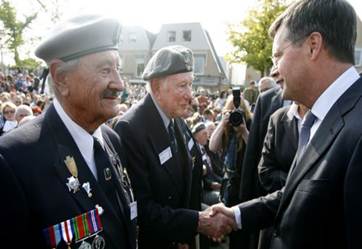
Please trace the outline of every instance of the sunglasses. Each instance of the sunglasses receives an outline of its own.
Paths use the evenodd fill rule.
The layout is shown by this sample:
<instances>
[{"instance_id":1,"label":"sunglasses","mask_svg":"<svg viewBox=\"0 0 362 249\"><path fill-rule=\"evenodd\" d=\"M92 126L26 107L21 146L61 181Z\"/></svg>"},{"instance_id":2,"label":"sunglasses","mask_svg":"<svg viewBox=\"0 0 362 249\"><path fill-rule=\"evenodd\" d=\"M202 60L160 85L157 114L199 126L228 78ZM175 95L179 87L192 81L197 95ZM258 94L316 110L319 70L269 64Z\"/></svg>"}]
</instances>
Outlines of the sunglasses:
<instances>
[{"instance_id":1,"label":"sunglasses","mask_svg":"<svg viewBox=\"0 0 362 249\"><path fill-rule=\"evenodd\" d=\"M15 112L15 110L6 110L8 111L4 111L3 114L14 114Z\"/></svg>"}]
</instances>

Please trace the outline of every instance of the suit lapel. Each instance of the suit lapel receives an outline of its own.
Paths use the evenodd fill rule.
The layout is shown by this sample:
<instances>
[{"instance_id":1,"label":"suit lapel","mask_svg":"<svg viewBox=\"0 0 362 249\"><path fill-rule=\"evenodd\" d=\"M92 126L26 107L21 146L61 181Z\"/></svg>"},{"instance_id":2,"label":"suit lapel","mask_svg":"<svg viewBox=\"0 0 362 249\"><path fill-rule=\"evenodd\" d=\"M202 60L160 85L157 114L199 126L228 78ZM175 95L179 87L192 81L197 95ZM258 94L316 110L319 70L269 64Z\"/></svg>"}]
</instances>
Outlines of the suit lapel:
<instances>
[{"instance_id":1,"label":"suit lapel","mask_svg":"<svg viewBox=\"0 0 362 249\"><path fill-rule=\"evenodd\" d=\"M53 104L48 110L45 117L45 121L52 130L51 134L52 134L58 149L58 163L54 166L61 181L64 182L64 187L67 192L68 188L66 185L71 174L68 169L64 161L67 156L71 156L73 157L78 169L78 177L80 185L84 183L89 182L91 189L92 197L88 197L87 193L82 187L75 193L69 191L69 193L78 205L79 205L82 212L88 211L95 208L95 205L99 205L108 212L102 215L110 216L108 220L112 223L117 223L116 227L120 225L121 223L120 217L116 214L104 193L100 188L96 180L82 156L71 135L56 112ZM112 233L109 227L104 226L104 232L108 234ZM113 240L113 235L108 237Z\"/></svg>"},{"instance_id":2,"label":"suit lapel","mask_svg":"<svg viewBox=\"0 0 362 249\"><path fill-rule=\"evenodd\" d=\"M148 135L149 141L155 149L155 153L160 157L161 153L171 149L170 139L167 131L160 115L150 95L148 94L145 99L144 104L143 110L144 110L145 119L150 121L147 127L149 130ZM183 190L179 188L182 185L180 181L180 176L177 172L179 170L174 168L179 166L176 159L172 154L172 157L159 166L169 174L172 181L180 193L181 195Z\"/></svg>"},{"instance_id":3,"label":"suit lapel","mask_svg":"<svg viewBox=\"0 0 362 249\"><path fill-rule=\"evenodd\" d=\"M287 180L285 190L283 194L278 212L279 215L288 204L296 188L305 175L313 168L321 157L331 145L344 126L344 121L343 116L353 108L361 96L362 89L361 80L359 80L350 87L337 101L328 112L306 149L305 153L293 170ZM293 165L295 162L294 158Z\"/></svg>"}]
</instances>

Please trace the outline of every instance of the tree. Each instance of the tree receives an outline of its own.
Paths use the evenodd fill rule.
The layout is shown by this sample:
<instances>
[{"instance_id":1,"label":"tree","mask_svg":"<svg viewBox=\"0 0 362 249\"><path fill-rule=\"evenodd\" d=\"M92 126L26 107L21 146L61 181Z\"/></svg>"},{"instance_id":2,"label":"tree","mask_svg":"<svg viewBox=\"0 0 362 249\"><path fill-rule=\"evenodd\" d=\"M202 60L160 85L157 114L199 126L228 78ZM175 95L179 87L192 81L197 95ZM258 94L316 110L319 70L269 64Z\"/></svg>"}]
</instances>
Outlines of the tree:
<instances>
[{"instance_id":1,"label":"tree","mask_svg":"<svg viewBox=\"0 0 362 249\"><path fill-rule=\"evenodd\" d=\"M25 21L18 21L16 17L16 12L15 7L11 6L10 2L6 0L2 0L0 7L0 20L3 24L5 31L6 37L5 43L9 50L12 51L16 65L20 65L21 63L18 50L19 47L24 44L23 35L24 30L29 27L32 21L37 18L37 12L29 16L25 16Z\"/></svg>"},{"instance_id":2,"label":"tree","mask_svg":"<svg viewBox=\"0 0 362 249\"><path fill-rule=\"evenodd\" d=\"M230 25L228 27L228 39L234 47L234 51L227 55L227 60L236 63L244 62L258 71L264 76L270 69L272 65L272 62L270 58L272 53L272 41L268 34L268 30L271 24L280 13L285 10L286 7L283 0L260 0L261 8L251 10L245 20L238 24Z\"/></svg>"}]
</instances>

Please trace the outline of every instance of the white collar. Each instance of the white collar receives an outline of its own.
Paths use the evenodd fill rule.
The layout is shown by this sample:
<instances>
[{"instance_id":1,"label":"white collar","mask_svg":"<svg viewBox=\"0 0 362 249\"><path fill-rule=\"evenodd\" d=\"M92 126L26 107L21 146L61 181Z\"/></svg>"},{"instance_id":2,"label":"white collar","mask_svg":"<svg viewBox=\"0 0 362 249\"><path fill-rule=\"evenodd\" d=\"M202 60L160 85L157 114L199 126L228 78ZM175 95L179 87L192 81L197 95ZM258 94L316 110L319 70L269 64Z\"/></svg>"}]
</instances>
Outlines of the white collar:
<instances>
[{"instance_id":1,"label":"white collar","mask_svg":"<svg viewBox=\"0 0 362 249\"><path fill-rule=\"evenodd\" d=\"M299 114L298 111L298 106L294 101L289 108L287 113L287 117L291 120L293 120L295 117L298 121L302 120L302 119Z\"/></svg>"},{"instance_id":2,"label":"white collar","mask_svg":"<svg viewBox=\"0 0 362 249\"><path fill-rule=\"evenodd\" d=\"M154 102L155 105L160 115L165 126L166 130L168 130L168 126L171 120L165 113L161 108L158 103L154 96L153 95L152 91L149 92L153 102Z\"/></svg>"},{"instance_id":3,"label":"white collar","mask_svg":"<svg viewBox=\"0 0 362 249\"><path fill-rule=\"evenodd\" d=\"M353 85L353 83L357 81L360 77L355 67L352 66L341 75L323 92L312 106L311 111L318 119L322 121L325 117L334 104L343 94L347 89Z\"/></svg>"},{"instance_id":4,"label":"white collar","mask_svg":"<svg viewBox=\"0 0 362 249\"><path fill-rule=\"evenodd\" d=\"M93 173L96 177L96 170L94 166L93 151L93 137L96 137L103 147L104 145L104 140L102 136L101 129L99 126L92 135L90 134L80 126L72 120L69 116L64 110L58 100L55 97L53 102L55 109L58 114L71 135L82 155L85 160Z\"/></svg>"}]
</instances>

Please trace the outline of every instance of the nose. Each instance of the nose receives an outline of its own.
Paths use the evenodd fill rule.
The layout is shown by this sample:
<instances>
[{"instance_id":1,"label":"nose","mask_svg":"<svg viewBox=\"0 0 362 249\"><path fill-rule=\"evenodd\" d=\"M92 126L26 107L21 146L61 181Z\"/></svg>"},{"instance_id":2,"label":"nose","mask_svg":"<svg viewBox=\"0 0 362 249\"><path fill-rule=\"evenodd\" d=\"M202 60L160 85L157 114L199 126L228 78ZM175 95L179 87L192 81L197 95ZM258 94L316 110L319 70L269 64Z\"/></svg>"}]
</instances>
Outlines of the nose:
<instances>
[{"instance_id":1,"label":"nose","mask_svg":"<svg viewBox=\"0 0 362 249\"><path fill-rule=\"evenodd\" d=\"M125 87L125 84L119 72L117 71L115 71L114 74L113 84L116 90L119 91L123 91Z\"/></svg>"}]
</instances>

